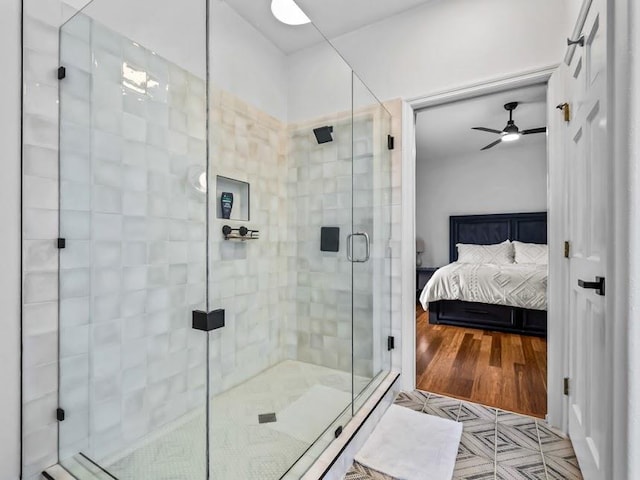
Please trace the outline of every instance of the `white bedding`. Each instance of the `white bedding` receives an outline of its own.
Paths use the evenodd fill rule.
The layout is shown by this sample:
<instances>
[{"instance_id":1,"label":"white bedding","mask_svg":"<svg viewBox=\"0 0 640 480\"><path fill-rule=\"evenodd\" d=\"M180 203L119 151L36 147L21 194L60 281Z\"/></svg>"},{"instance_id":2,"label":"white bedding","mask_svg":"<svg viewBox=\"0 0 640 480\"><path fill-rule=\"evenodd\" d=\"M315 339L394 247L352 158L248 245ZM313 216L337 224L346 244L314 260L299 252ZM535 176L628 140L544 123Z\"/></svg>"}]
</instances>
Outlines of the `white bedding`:
<instances>
[{"instance_id":1,"label":"white bedding","mask_svg":"<svg viewBox=\"0 0 640 480\"><path fill-rule=\"evenodd\" d=\"M455 262L437 270L424 288L420 296L420 302L427 311L429 302L441 300L457 300L511 306L537 310L547 310L547 281L548 269L547 265L525 264L510 264L506 265L486 264L472 264Z\"/></svg>"}]
</instances>

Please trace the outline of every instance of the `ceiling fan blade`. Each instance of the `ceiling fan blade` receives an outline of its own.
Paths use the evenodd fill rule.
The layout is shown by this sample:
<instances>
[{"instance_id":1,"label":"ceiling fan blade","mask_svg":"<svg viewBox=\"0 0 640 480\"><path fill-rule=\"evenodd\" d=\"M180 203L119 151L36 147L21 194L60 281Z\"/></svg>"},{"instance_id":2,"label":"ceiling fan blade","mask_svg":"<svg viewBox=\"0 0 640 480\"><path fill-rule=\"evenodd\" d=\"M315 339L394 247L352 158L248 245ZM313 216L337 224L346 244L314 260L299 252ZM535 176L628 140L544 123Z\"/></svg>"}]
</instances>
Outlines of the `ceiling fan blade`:
<instances>
[{"instance_id":1,"label":"ceiling fan blade","mask_svg":"<svg viewBox=\"0 0 640 480\"><path fill-rule=\"evenodd\" d=\"M537 128L529 129L521 131L521 134L524 135L542 133L546 133L547 129L546 127L541 127Z\"/></svg>"},{"instance_id":2,"label":"ceiling fan blade","mask_svg":"<svg viewBox=\"0 0 640 480\"><path fill-rule=\"evenodd\" d=\"M495 141L481 149L482 150L486 150L491 148L502 142L502 138L499 138L499 139Z\"/></svg>"},{"instance_id":3,"label":"ceiling fan blade","mask_svg":"<svg viewBox=\"0 0 640 480\"><path fill-rule=\"evenodd\" d=\"M472 129L476 130L483 131L491 133L500 134L502 133L502 131L484 127L472 127Z\"/></svg>"}]
</instances>

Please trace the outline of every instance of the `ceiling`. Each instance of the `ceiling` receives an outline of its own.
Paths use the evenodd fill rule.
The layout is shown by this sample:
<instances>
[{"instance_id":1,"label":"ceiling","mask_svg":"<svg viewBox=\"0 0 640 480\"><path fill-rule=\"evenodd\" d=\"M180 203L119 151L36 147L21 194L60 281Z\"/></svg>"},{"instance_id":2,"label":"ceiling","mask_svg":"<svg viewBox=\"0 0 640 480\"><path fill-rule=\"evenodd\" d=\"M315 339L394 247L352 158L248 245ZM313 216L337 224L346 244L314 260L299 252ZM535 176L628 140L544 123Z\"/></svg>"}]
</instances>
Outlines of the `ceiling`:
<instances>
[{"instance_id":1,"label":"ceiling","mask_svg":"<svg viewBox=\"0 0 640 480\"><path fill-rule=\"evenodd\" d=\"M523 145L546 142L546 134L536 134L525 136L514 142L499 144L481 153L480 149L497 139L497 135L491 133L473 130L470 128L478 126L502 130L508 121L508 112L502 107L505 103L516 101L520 103L514 112L514 121L521 130L546 126L546 85L536 85L492 94L428 108L417 113L416 122L417 156L418 160L447 158L475 153L479 155L489 155L499 149L516 149Z\"/></svg>"},{"instance_id":2,"label":"ceiling","mask_svg":"<svg viewBox=\"0 0 640 480\"><path fill-rule=\"evenodd\" d=\"M385 1L359 0L297 0L298 4L326 37L331 38L357 29L433 0L389 0ZM225 2L287 55L322 41L322 37L312 24L296 26L290 26L283 24L274 18L270 9L271 0L217 0Z\"/></svg>"}]
</instances>

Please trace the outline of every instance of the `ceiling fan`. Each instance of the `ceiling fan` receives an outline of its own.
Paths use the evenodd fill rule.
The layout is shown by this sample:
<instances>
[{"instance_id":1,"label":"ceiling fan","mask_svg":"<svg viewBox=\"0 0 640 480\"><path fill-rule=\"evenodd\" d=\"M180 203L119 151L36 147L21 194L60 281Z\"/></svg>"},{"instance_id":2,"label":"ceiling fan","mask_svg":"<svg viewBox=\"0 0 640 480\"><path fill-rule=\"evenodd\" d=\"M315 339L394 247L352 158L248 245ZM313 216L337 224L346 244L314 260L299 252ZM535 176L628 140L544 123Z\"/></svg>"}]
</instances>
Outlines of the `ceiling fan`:
<instances>
[{"instance_id":1,"label":"ceiling fan","mask_svg":"<svg viewBox=\"0 0 640 480\"><path fill-rule=\"evenodd\" d=\"M481 150L487 150L497 145L502 142L508 142L518 140L521 136L525 135L541 133L546 133L546 127L542 127L524 130L519 130L513 119L513 112L517 107L519 103L517 102L509 102L504 105L505 110L509 111L509 119L506 126L502 131L484 127L472 127L472 129L496 134L500 135L500 138L488 145L482 148Z\"/></svg>"}]
</instances>

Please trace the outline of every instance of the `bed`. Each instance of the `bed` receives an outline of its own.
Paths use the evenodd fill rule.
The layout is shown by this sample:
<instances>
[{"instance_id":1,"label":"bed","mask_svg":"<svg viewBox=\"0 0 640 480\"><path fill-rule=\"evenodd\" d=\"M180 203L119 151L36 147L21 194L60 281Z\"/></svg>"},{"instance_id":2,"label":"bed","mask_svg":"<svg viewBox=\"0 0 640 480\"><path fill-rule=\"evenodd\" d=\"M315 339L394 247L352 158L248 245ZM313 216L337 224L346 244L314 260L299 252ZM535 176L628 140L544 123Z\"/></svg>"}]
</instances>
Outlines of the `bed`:
<instances>
[{"instance_id":1,"label":"bed","mask_svg":"<svg viewBox=\"0 0 640 480\"><path fill-rule=\"evenodd\" d=\"M437 270L422 291L420 301L429 312L429 322L433 324L444 324L542 336L546 336L547 324L547 264L525 264L459 263L457 244L483 245L493 248L506 240L528 244L547 245L547 212L526 213L455 216L450 216L450 264Z\"/></svg>"}]
</instances>

